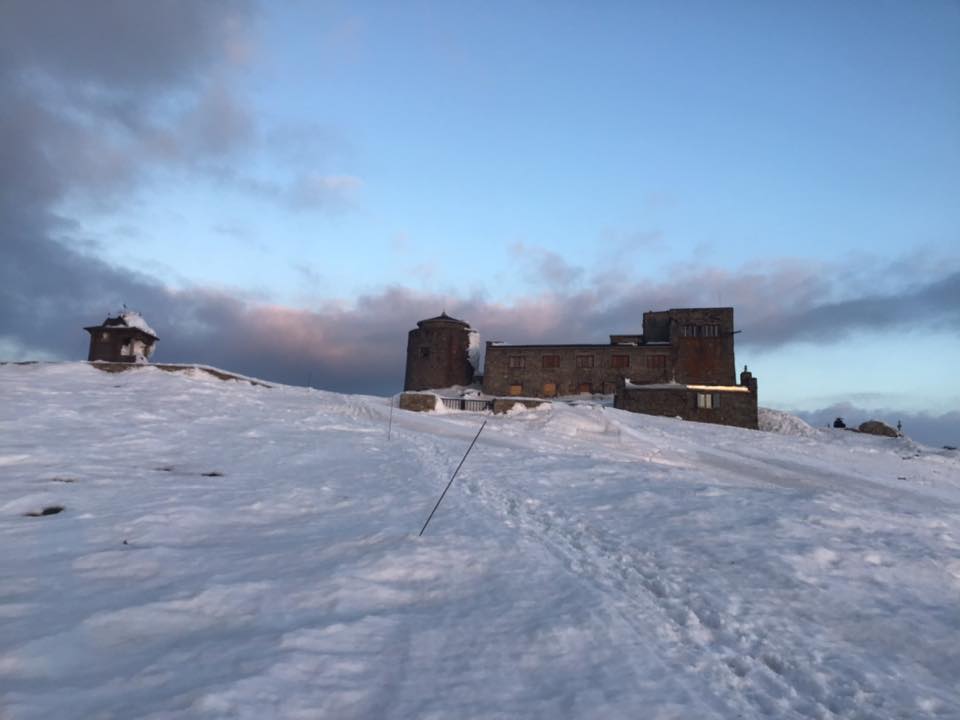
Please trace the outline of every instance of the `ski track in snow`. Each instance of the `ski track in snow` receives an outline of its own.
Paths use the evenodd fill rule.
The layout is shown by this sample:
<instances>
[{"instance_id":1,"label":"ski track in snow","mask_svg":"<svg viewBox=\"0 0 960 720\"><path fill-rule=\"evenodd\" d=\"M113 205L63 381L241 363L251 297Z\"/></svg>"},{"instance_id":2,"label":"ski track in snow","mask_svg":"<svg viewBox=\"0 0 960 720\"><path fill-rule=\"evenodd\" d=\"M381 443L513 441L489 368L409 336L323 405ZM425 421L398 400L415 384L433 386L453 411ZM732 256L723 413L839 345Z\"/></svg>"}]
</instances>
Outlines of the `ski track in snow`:
<instances>
[{"instance_id":1,"label":"ski track in snow","mask_svg":"<svg viewBox=\"0 0 960 720\"><path fill-rule=\"evenodd\" d=\"M803 428L803 436L786 436L653 418L586 406L530 410L506 416L393 412L392 440L386 441L387 400L281 387L265 388L148 368L111 376L82 364L0 367L0 538L6 549L0 567L0 718L7 719L112 717L559 718L960 718L960 615L960 458L911 443ZM415 535L484 418L489 423L423 538ZM56 503L67 509L44 519L22 516Z\"/></svg>"}]
</instances>

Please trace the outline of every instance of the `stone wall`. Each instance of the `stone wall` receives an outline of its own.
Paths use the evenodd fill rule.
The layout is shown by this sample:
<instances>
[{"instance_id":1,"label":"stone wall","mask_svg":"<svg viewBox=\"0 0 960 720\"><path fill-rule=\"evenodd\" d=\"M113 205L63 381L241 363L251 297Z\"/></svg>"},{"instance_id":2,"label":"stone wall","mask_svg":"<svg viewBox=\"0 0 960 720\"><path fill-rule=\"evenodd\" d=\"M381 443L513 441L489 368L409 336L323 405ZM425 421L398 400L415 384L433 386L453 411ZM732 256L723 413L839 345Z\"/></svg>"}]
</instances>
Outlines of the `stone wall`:
<instances>
[{"instance_id":1,"label":"stone wall","mask_svg":"<svg viewBox=\"0 0 960 720\"><path fill-rule=\"evenodd\" d=\"M679 417L686 420L728 425L754 429L758 429L757 395L743 388L721 390L716 388L702 389L692 389L679 384L676 388L621 388L615 394L614 407L628 411L670 417ZM710 394L713 407L709 408L698 407L698 394Z\"/></svg>"},{"instance_id":2,"label":"stone wall","mask_svg":"<svg viewBox=\"0 0 960 720\"><path fill-rule=\"evenodd\" d=\"M733 308L696 308L696 309L669 310L670 341L675 350L676 363L675 370L675 380L680 383L690 383L732 385L736 383L736 367L734 355L734 327ZM692 329L690 334L685 334L685 329ZM708 336L707 332L717 332Z\"/></svg>"},{"instance_id":3,"label":"stone wall","mask_svg":"<svg viewBox=\"0 0 960 720\"><path fill-rule=\"evenodd\" d=\"M500 345L487 342L483 381L484 394L506 396L513 394L531 397L544 397L579 394L582 389L587 392L613 394L625 377L636 383L657 383L669 381L672 376L674 360L672 348L668 345L564 345L542 346Z\"/></svg>"},{"instance_id":4,"label":"stone wall","mask_svg":"<svg viewBox=\"0 0 960 720\"><path fill-rule=\"evenodd\" d=\"M432 411L436 409L438 402L438 396L430 393L419 393L405 392L400 395L399 402L399 409L418 412Z\"/></svg>"}]
</instances>

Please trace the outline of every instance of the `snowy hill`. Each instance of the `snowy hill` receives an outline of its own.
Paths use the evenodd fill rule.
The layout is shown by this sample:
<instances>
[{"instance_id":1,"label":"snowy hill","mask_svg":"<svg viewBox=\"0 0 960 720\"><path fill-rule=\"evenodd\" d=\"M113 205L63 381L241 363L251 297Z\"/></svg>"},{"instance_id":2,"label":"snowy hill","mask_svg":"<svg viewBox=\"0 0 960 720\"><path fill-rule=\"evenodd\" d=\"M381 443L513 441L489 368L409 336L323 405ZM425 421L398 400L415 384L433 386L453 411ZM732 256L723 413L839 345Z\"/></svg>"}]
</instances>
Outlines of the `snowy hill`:
<instances>
[{"instance_id":1,"label":"snowy hill","mask_svg":"<svg viewBox=\"0 0 960 720\"><path fill-rule=\"evenodd\" d=\"M0 716L5 720L59 718L960 718L960 457L908 441L821 430L787 434L704 425L586 406L557 406L502 416L394 412L391 439L387 440L388 400L142 369L109 375L82 363L0 367ZM416 534L484 417L489 423L423 538ZM63 512L32 517L55 505Z\"/></svg>"}]
</instances>

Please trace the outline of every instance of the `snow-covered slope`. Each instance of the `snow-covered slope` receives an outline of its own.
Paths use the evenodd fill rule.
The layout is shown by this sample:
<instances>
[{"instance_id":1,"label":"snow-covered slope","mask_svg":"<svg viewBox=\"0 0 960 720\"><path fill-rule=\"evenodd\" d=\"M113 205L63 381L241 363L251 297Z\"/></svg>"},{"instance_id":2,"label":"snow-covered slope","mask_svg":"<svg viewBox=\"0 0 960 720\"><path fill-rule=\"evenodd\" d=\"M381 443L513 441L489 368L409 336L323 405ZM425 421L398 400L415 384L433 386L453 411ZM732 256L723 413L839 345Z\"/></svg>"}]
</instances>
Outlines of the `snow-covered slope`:
<instances>
[{"instance_id":1,"label":"snow-covered slope","mask_svg":"<svg viewBox=\"0 0 960 720\"><path fill-rule=\"evenodd\" d=\"M960 718L960 458L909 442L829 430L798 436L716 427L584 406L559 406L504 416L394 413L390 441L388 400L283 387L264 387L148 368L111 375L84 364L0 366L0 718L59 718ZM423 538L416 534L484 417L488 425ZM56 504L66 508L57 515L26 517Z\"/></svg>"}]
</instances>

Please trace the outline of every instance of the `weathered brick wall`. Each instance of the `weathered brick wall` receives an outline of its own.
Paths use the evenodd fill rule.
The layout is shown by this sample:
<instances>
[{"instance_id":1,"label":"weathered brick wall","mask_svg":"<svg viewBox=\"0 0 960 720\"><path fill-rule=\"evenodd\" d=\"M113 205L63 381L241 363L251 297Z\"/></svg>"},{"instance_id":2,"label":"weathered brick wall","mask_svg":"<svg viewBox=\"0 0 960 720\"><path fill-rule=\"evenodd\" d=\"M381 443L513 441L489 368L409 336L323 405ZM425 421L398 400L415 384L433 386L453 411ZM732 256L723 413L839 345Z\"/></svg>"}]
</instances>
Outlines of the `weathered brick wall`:
<instances>
[{"instance_id":1,"label":"weathered brick wall","mask_svg":"<svg viewBox=\"0 0 960 720\"><path fill-rule=\"evenodd\" d=\"M405 392L400 395L399 402L399 409L417 412L431 411L435 410L438 400L436 395L424 393L415 393Z\"/></svg>"},{"instance_id":2,"label":"weathered brick wall","mask_svg":"<svg viewBox=\"0 0 960 720\"><path fill-rule=\"evenodd\" d=\"M408 337L405 381L404 390L420 390L449 387L455 385L469 385L473 379L473 368L469 361L469 328L451 323L435 323L424 322L422 326L410 331Z\"/></svg>"},{"instance_id":3,"label":"weathered brick wall","mask_svg":"<svg viewBox=\"0 0 960 720\"><path fill-rule=\"evenodd\" d=\"M757 397L755 393L734 391L675 389L648 389L624 388L617 391L614 401L615 407L633 412L671 417L679 417L687 420L736 426L753 429L758 428ZM708 409L697 407L697 392L707 392L719 397L719 407Z\"/></svg>"},{"instance_id":4,"label":"weathered brick wall","mask_svg":"<svg viewBox=\"0 0 960 720\"><path fill-rule=\"evenodd\" d=\"M733 308L700 308L696 309L670 310L670 339L675 349L676 363L676 381L682 383L693 383L731 385L736 383L736 370L734 354L734 329ZM719 332L715 337L698 335L685 337L682 330L686 326L701 328L717 325Z\"/></svg>"},{"instance_id":5,"label":"weathered brick wall","mask_svg":"<svg viewBox=\"0 0 960 720\"><path fill-rule=\"evenodd\" d=\"M532 397L546 397L545 384L554 384L558 395L577 394L582 384L589 384L592 393L613 393L625 377L638 384L670 381L673 368L673 349L668 345L645 345L521 346L498 345L487 342L482 391L490 395L510 396L512 385L521 384L520 395ZM559 356L558 367L544 367L543 356ZM578 367L578 357L592 357L593 367ZM663 358L658 362L662 367L648 367L647 359L651 357ZM626 357L626 366L614 367L614 356ZM521 358L523 367L511 367L511 358Z\"/></svg>"}]
</instances>

